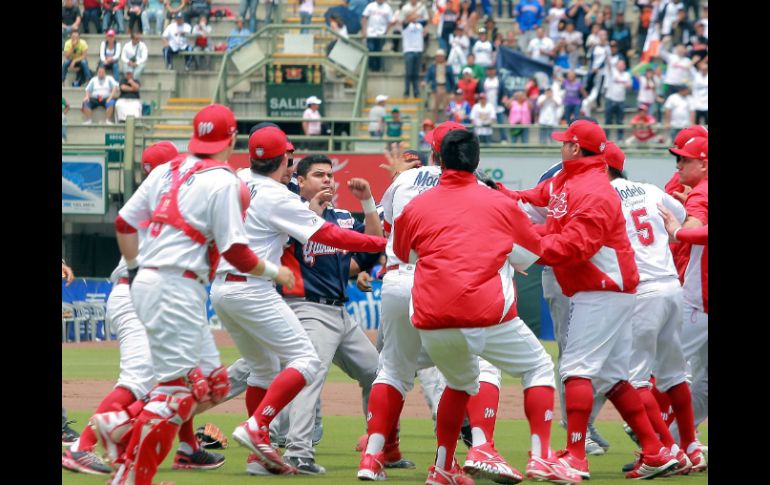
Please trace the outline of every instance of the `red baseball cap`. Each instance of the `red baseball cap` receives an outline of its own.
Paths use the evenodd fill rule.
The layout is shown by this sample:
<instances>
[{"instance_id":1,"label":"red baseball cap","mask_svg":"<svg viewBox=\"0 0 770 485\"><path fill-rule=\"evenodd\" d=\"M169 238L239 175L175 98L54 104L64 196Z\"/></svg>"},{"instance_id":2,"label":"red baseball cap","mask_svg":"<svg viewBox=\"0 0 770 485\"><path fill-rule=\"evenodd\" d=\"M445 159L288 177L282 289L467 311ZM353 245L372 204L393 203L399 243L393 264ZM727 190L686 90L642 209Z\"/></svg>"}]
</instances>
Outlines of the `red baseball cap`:
<instances>
[{"instance_id":1,"label":"red baseball cap","mask_svg":"<svg viewBox=\"0 0 770 485\"><path fill-rule=\"evenodd\" d=\"M680 130L675 138L673 147L669 148L670 153L675 154L672 149L677 148L681 149L688 140L695 137L703 137L708 138L708 132L703 126L699 125L694 125Z\"/></svg>"},{"instance_id":2,"label":"red baseball cap","mask_svg":"<svg viewBox=\"0 0 770 485\"><path fill-rule=\"evenodd\" d=\"M171 160L176 157L179 153L176 147L172 142L166 141L161 141L150 146L142 153L142 167L145 173L148 174L156 167Z\"/></svg>"},{"instance_id":3,"label":"red baseball cap","mask_svg":"<svg viewBox=\"0 0 770 485\"><path fill-rule=\"evenodd\" d=\"M622 172L624 167L625 159L625 155L623 151L613 142L609 141L606 145L604 153L605 158L607 165L616 169Z\"/></svg>"},{"instance_id":4,"label":"red baseball cap","mask_svg":"<svg viewBox=\"0 0 770 485\"><path fill-rule=\"evenodd\" d=\"M697 136L687 140L681 148L669 148L670 152L685 158L690 158L708 161L708 137Z\"/></svg>"},{"instance_id":5,"label":"red baseball cap","mask_svg":"<svg viewBox=\"0 0 770 485\"><path fill-rule=\"evenodd\" d=\"M606 132L597 124L587 120L577 120L568 126L567 130L563 132L555 132L551 134L553 140L564 142L570 142L578 144L580 147L595 153L603 153L607 142Z\"/></svg>"},{"instance_id":6,"label":"red baseball cap","mask_svg":"<svg viewBox=\"0 0 770 485\"><path fill-rule=\"evenodd\" d=\"M236 121L234 114L228 107L220 104L211 104L198 112L193 119L193 135L189 143L188 148L189 152L195 154L214 154L223 150L229 146L232 139L232 135L237 132Z\"/></svg>"},{"instance_id":7,"label":"red baseball cap","mask_svg":"<svg viewBox=\"0 0 770 485\"><path fill-rule=\"evenodd\" d=\"M448 121L440 124L433 130L425 134L425 141L431 145L434 151L440 154L440 149L443 138L449 131L458 130L464 130L467 128L463 125L452 121Z\"/></svg>"},{"instance_id":8,"label":"red baseball cap","mask_svg":"<svg viewBox=\"0 0 770 485\"><path fill-rule=\"evenodd\" d=\"M287 150L288 141L285 133L279 128L271 126L266 126L255 131L251 134L248 144L250 157L255 160L264 160L274 158L285 154Z\"/></svg>"}]
</instances>

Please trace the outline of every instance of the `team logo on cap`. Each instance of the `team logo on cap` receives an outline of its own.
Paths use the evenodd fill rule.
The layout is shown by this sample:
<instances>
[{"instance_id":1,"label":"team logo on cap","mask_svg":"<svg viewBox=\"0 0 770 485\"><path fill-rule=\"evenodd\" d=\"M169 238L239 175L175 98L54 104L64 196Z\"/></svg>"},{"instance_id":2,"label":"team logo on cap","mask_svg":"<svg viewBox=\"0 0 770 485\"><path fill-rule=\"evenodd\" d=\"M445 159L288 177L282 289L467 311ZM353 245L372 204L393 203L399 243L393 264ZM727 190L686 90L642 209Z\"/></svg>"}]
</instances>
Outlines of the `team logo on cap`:
<instances>
[{"instance_id":1,"label":"team logo on cap","mask_svg":"<svg viewBox=\"0 0 770 485\"><path fill-rule=\"evenodd\" d=\"M213 131L214 127L213 123L209 121L205 122L203 122L199 123L197 129L199 138L209 134Z\"/></svg>"},{"instance_id":2,"label":"team logo on cap","mask_svg":"<svg viewBox=\"0 0 770 485\"><path fill-rule=\"evenodd\" d=\"M606 145L606 143L601 143L599 146L599 151L600 153L604 152Z\"/></svg>"},{"instance_id":3,"label":"team logo on cap","mask_svg":"<svg viewBox=\"0 0 770 485\"><path fill-rule=\"evenodd\" d=\"M255 149L255 153L257 156L258 157L262 157L264 154L264 150L262 147L258 147L256 148Z\"/></svg>"}]
</instances>

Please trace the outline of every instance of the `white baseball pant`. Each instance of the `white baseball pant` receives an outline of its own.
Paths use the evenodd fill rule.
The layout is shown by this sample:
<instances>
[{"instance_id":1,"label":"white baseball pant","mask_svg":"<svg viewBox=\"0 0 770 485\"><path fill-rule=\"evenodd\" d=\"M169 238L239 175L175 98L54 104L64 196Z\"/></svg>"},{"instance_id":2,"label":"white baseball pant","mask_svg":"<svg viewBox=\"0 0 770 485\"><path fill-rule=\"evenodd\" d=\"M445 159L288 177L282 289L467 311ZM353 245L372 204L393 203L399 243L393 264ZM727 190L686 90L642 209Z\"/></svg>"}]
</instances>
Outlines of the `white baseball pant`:
<instances>
[{"instance_id":1,"label":"white baseball pant","mask_svg":"<svg viewBox=\"0 0 770 485\"><path fill-rule=\"evenodd\" d=\"M249 365L250 374L247 380L248 385L264 388L268 387L277 374L274 357L280 361L280 368L291 367L300 372L308 384L314 380L319 370L320 363L315 350L299 320L277 292L272 284L264 280L250 277L244 282L225 282L225 274L219 273L215 279L211 289L211 302L218 316L227 330L231 335L242 356Z\"/></svg>"},{"instance_id":2,"label":"white baseball pant","mask_svg":"<svg viewBox=\"0 0 770 485\"><path fill-rule=\"evenodd\" d=\"M687 378L691 385L693 407L696 425L708 418L708 314L690 306L685 306L683 312L683 324L681 336L682 349L687 363Z\"/></svg>"},{"instance_id":3,"label":"white baseball pant","mask_svg":"<svg viewBox=\"0 0 770 485\"><path fill-rule=\"evenodd\" d=\"M541 281L544 298L548 305L558 350L557 369L560 365L566 341L567 333L569 322L569 298L564 295L551 267L544 265L541 275ZM562 421L566 422L566 409L564 397L564 383L560 380L557 386L562 414Z\"/></svg>"},{"instance_id":4,"label":"white baseball pant","mask_svg":"<svg viewBox=\"0 0 770 485\"><path fill-rule=\"evenodd\" d=\"M559 368L560 377L563 383L570 377L581 377L591 379L596 393L606 394L615 383L629 378L629 361L631 350L631 319L636 299L635 295L617 292L593 291L577 293L570 298L570 316L566 344Z\"/></svg>"},{"instance_id":5,"label":"white baseball pant","mask_svg":"<svg viewBox=\"0 0 770 485\"><path fill-rule=\"evenodd\" d=\"M144 326L137 316L131 298L129 284L114 284L106 305L106 318L108 325L116 330L119 344L120 362L120 374L115 387L123 387L131 391L138 400L146 395L155 383L151 353L148 338Z\"/></svg>"},{"instance_id":6,"label":"white baseball pant","mask_svg":"<svg viewBox=\"0 0 770 485\"><path fill-rule=\"evenodd\" d=\"M141 268L131 287L131 298L138 317L145 326L151 352L155 378L160 383L186 376L189 371L199 366L210 333L205 304L207 296L205 287L199 282L182 276L183 270L163 269L155 270ZM210 365L215 363L220 366L218 353L214 347L215 357L207 347L205 353Z\"/></svg>"},{"instance_id":7,"label":"white baseball pant","mask_svg":"<svg viewBox=\"0 0 770 485\"><path fill-rule=\"evenodd\" d=\"M638 284L636 300L632 318L632 349L630 359L630 382L636 388L651 387L650 376L654 375L656 379L656 387L663 392L685 381L685 363L680 338L682 322L682 289L677 277L649 281Z\"/></svg>"}]
</instances>

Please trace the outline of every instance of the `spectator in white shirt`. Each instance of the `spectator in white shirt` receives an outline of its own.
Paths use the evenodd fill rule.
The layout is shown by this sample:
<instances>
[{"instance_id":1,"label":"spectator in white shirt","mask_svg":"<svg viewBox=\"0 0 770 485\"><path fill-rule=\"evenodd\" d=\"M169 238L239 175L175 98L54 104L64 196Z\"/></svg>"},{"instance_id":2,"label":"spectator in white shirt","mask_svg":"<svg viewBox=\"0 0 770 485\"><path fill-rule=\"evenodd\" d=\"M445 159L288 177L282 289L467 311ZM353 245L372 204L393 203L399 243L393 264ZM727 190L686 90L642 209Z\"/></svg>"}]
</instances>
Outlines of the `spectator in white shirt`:
<instances>
[{"instance_id":1,"label":"spectator in white shirt","mask_svg":"<svg viewBox=\"0 0 770 485\"><path fill-rule=\"evenodd\" d=\"M133 78L139 80L145 67L148 56L148 50L146 44L141 39L141 35L137 30L131 33L131 42L123 46L121 56L122 70L124 73L129 71L133 72Z\"/></svg>"},{"instance_id":2,"label":"spectator in white shirt","mask_svg":"<svg viewBox=\"0 0 770 485\"><path fill-rule=\"evenodd\" d=\"M617 63L610 71L607 82L605 116L605 125L617 124L621 126L624 122L624 113L625 101L627 90L631 88L632 82L630 73L625 70L626 66L625 62L621 58ZM623 129L618 127L617 137L618 141L623 139Z\"/></svg>"},{"instance_id":3,"label":"spectator in white shirt","mask_svg":"<svg viewBox=\"0 0 770 485\"><path fill-rule=\"evenodd\" d=\"M566 11L563 0L554 0L551 7L548 11L548 14L545 20L548 22L549 28L549 37L555 42L559 39L560 35L558 28L559 22L562 20L567 20Z\"/></svg>"},{"instance_id":4,"label":"spectator in white shirt","mask_svg":"<svg viewBox=\"0 0 770 485\"><path fill-rule=\"evenodd\" d=\"M302 0L299 8L300 22L301 25L306 25L311 23L314 9L314 4L313 0ZM300 33L304 34L309 32L309 29L304 29L304 28L300 30ZM294 10L296 13L296 2L294 5Z\"/></svg>"},{"instance_id":5,"label":"spectator in white shirt","mask_svg":"<svg viewBox=\"0 0 770 485\"><path fill-rule=\"evenodd\" d=\"M695 112L695 124L704 125L708 125L708 61L704 59L697 64L698 69L693 72L693 100Z\"/></svg>"},{"instance_id":6,"label":"spectator in white shirt","mask_svg":"<svg viewBox=\"0 0 770 485\"><path fill-rule=\"evenodd\" d=\"M676 87L676 92L669 96L664 104L664 127L671 130L671 140L674 140L679 131L684 128L695 124L695 114L693 98L689 94L689 88L686 84Z\"/></svg>"},{"instance_id":7,"label":"spectator in white shirt","mask_svg":"<svg viewBox=\"0 0 770 485\"><path fill-rule=\"evenodd\" d=\"M197 24L193 27L192 34L194 41L192 49L193 51L204 52L211 52L213 49L211 45L210 38L212 27L208 23L207 16L201 15ZM207 70L209 67L210 56L197 56L193 59L196 69Z\"/></svg>"},{"instance_id":8,"label":"spectator in white shirt","mask_svg":"<svg viewBox=\"0 0 770 485\"><path fill-rule=\"evenodd\" d=\"M560 101L554 95L553 89L549 87L539 96L536 102L539 111L538 120L540 134L539 139L539 144L548 144L551 140L550 135L554 128L559 126L560 117Z\"/></svg>"},{"instance_id":9,"label":"spectator in white shirt","mask_svg":"<svg viewBox=\"0 0 770 485\"><path fill-rule=\"evenodd\" d=\"M492 44L488 39L488 34L486 29L482 27L478 31L479 37L473 46L472 51L475 57L476 64L477 64L485 68L493 64L493 48Z\"/></svg>"},{"instance_id":10,"label":"spectator in white shirt","mask_svg":"<svg viewBox=\"0 0 770 485\"><path fill-rule=\"evenodd\" d=\"M303 120L311 120L309 121L303 121L302 124L304 135L309 136L314 136L321 135L321 115L319 109L322 101L315 96L311 96L306 101L307 108L303 113ZM306 149L311 150L317 149L323 146L323 143L305 142Z\"/></svg>"},{"instance_id":11,"label":"spectator in white shirt","mask_svg":"<svg viewBox=\"0 0 770 485\"><path fill-rule=\"evenodd\" d=\"M551 54L555 46L553 40L545 35L545 31L542 27L538 27L536 31L536 37L529 42L528 49L529 56L533 59L545 63L550 63L551 59Z\"/></svg>"},{"instance_id":12,"label":"spectator in white shirt","mask_svg":"<svg viewBox=\"0 0 770 485\"><path fill-rule=\"evenodd\" d=\"M462 27L458 24L455 28L454 33L449 36L449 43L451 47L447 61L453 70L454 75L459 77L463 64L466 60L467 56L470 51L470 40Z\"/></svg>"},{"instance_id":13,"label":"spectator in white shirt","mask_svg":"<svg viewBox=\"0 0 770 485\"><path fill-rule=\"evenodd\" d=\"M384 133L384 120L387 113L385 106L388 96L380 93L375 99L376 103L370 110L368 115L369 121L368 130L371 137L378 138L382 138Z\"/></svg>"},{"instance_id":14,"label":"spectator in white shirt","mask_svg":"<svg viewBox=\"0 0 770 485\"><path fill-rule=\"evenodd\" d=\"M424 29L423 24L419 22L419 12L414 9L407 12L404 26L402 36L405 65L404 97L409 97L410 89L411 85L413 97L419 97L419 86L421 62L424 50Z\"/></svg>"},{"instance_id":15,"label":"spectator in white shirt","mask_svg":"<svg viewBox=\"0 0 770 485\"><path fill-rule=\"evenodd\" d=\"M367 47L370 52L381 52L385 41L384 36L393 24L393 11L389 4L382 0L375 0L367 5L362 15L361 24L361 31L363 36L366 40ZM369 69L373 72L378 72L382 70L382 58L376 55L369 55Z\"/></svg>"},{"instance_id":16,"label":"spectator in white shirt","mask_svg":"<svg viewBox=\"0 0 770 485\"><path fill-rule=\"evenodd\" d=\"M492 125L496 120L495 106L487 102L487 97L485 92L479 93L479 101L472 107L470 115L470 119L476 133L481 143L487 145L491 143L492 139Z\"/></svg>"},{"instance_id":17,"label":"spectator in white shirt","mask_svg":"<svg viewBox=\"0 0 770 485\"><path fill-rule=\"evenodd\" d=\"M184 15L180 12L175 15L175 21L169 24L163 32L162 37L164 47L163 52L167 70L173 70L173 59L176 54L181 51L190 51L191 47L189 39L192 33L192 27L184 21ZM191 61L191 56L186 56L185 61L185 71L189 70Z\"/></svg>"},{"instance_id":18,"label":"spectator in white shirt","mask_svg":"<svg viewBox=\"0 0 770 485\"><path fill-rule=\"evenodd\" d=\"M660 57L667 63L667 68L664 79L664 96L668 96L673 91L672 87L690 83L690 75L693 65L692 60L686 57L687 50L685 45L681 44L676 45L672 54L666 50L670 41L666 41L660 52Z\"/></svg>"},{"instance_id":19,"label":"spectator in white shirt","mask_svg":"<svg viewBox=\"0 0 770 485\"><path fill-rule=\"evenodd\" d=\"M107 76L105 66L99 65L97 69L97 75L90 80L85 88L86 94L83 101L82 109L85 119L84 124L92 124L92 110L100 106L106 108L106 124L112 124L115 100L118 94L118 82L111 76Z\"/></svg>"},{"instance_id":20,"label":"spectator in white shirt","mask_svg":"<svg viewBox=\"0 0 770 485\"><path fill-rule=\"evenodd\" d=\"M116 40L116 34L114 30L111 29L106 32L105 40L102 41L100 45L100 63L105 66L105 68L111 71L112 77L116 79L119 78L118 62L120 58L121 48L121 43Z\"/></svg>"}]
</instances>

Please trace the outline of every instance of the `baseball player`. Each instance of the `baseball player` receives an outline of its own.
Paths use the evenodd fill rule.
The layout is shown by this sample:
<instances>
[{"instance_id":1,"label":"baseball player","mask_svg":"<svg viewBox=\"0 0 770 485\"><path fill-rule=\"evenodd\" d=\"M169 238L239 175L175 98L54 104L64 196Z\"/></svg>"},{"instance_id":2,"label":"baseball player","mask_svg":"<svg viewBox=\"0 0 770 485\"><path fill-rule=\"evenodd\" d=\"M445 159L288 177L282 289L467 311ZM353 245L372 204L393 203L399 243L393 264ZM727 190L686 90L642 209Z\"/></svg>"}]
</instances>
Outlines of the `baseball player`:
<instances>
[{"instance_id":1,"label":"baseball player","mask_svg":"<svg viewBox=\"0 0 770 485\"><path fill-rule=\"evenodd\" d=\"M521 376L525 390L525 409L533 433L533 452L527 471L531 478L555 479L553 468L561 470L559 483L580 483L581 477L548 460L554 389L553 363L533 333L517 316L513 278L514 266L522 272L539 258L539 237L531 228L526 216L512 201L496 191L481 187L473 173L479 162L479 144L477 136L465 130L452 130L444 136L440 146L442 173L438 187L412 200L394 222L393 252L401 260L416 264L409 315L428 353L448 382L438 407L436 464L429 469L427 484L472 483L462 472L454 460L456 440L469 399L480 391L478 356L482 356L511 375ZM490 454L503 461L490 443L470 448L463 470L475 476L498 478L473 463L488 461ZM469 259L462 254L467 244L477 246L483 243L486 250ZM455 269L455 277L447 280L444 269L451 266ZM518 483L522 476L506 483ZM542 459L542 466L532 466ZM545 477L536 473L542 468ZM471 208L484 207L481 212Z\"/></svg>"},{"instance_id":2,"label":"baseball player","mask_svg":"<svg viewBox=\"0 0 770 485\"><path fill-rule=\"evenodd\" d=\"M208 323L205 317L206 285L220 257L245 273L273 278L290 286L294 283L291 271L261 260L248 247L242 216L246 190L226 162L234 149L237 133L235 117L224 105L212 104L198 112L193 119L193 134L188 145L190 154L182 155L153 171L120 211L116 221L118 243L128 269L133 305L147 332L157 386L151 392L149 401L135 421L125 459L112 480L112 484L150 484L158 466L167 455L179 426L191 417L199 402L206 400L220 401L227 395L229 383L226 371L218 362L218 350L205 348ZM203 361L220 369L206 378L198 364ZM141 227L147 229L140 255L137 230Z\"/></svg>"},{"instance_id":3,"label":"baseball player","mask_svg":"<svg viewBox=\"0 0 770 485\"><path fill-rule=\"evenodd\" d=\"M282 263L293 269L297 283L293 289L278 288L286 302L299 319L311 340L321 361L318 378L303 390L292 404L284 460L305 474L324 474L326 469L315 463L312 436L316 404L319 398L330 364L334 362L361 385L365 412L371 385L377 373L378 353L359 325L351 319L343 304L347 300L346 287L351 271L360 267L357 256L345 251L313 241L302 242L292 238L284 251ZM348 187L361 202L365 216L365 224L357 223L350 212L329 206L335 191L331 160L323 155L310 155L303 158L297 166L297 179L300 197L309 203L309 208L324 220L342 228L377 236L383 236L378 212L367 181L355 178L348 181ZM399 457L398 463L414 466Z\"/></svg>"},{"instance_id":4,"label":"baseball player","mask_svg":"<svg viewBox=\"0 0 770 485\"><path fill-rule=\"evenodd\" d=\"M565 132L552 133L552 139L563 142L562 150L563 170L557 176L527 191L516 192L521 199L536 206L548 205L548 215L545 227L540 230L543 235L541 263L551 265L564 294L571 298L569 330L559 370L564 385L567 416L567 449L556 453L560 463L586 478L590 477L584 442L593 402L594 389L608 398L639 437L643 452L636 468L627 474L627 478L653 478L666 472L678 464L676 459L657 437L636 391L628 381L631 331L630 319L635 303L635 291L639 277L620 206L620 200L608 181L603 153L607 140L603 128L587 120L579 120L572 123Z\"/></svg>"},{"instance_id":5,"label":"baseball player","mask_svg":"<svg viewBox=\"0 0 770 485\"><path fill-rule=\"evenodd\" d=\"M251 368L247 382L246 401L249 419L237 427L233 433L234 439L251 450L254 459L270 472L276 474L296 473L296 468L286 464L270 444L269 429L271 421L304 387L316 378L320 364L316 351L296 316L278 294L269 280L255 277L224 261L219 267L211 291L212 305L225 327L232 336L242 356ZM246 216L246 233L249 246L264 255L267 262L274 265L280 260L284 244L290 235L304 244L309 241L349 250L378 251L384 247L385 239L343 230L321 218L302 204L298 196L290 192L282 182L288 174L287 139L285 133L276 127L268 126L255 130L249 137L250 169L239 170L238 177L246 184L251 197ZM285 369L276 375L275 357ZM294 288L293 276L286 290ZM289 420L298 419L293 409Z\"/></svg>"},{"instance_id":6,"label":"baseball player","mask_svg":"<svg viewBox=\"0 0 770 485\"><path fill-rule=\"evenodd\" d=\"M435 365L421 346L420 335L409 321L409 304L416 265L402 262L393 251L393 235L391 234L386 252L388 257L387 271L383 279L381 329L384 341L380 357L380 370L370 395L368 429L369 438L359 465L358 478L362 480L378 480L384 478L383 464L387 459L390 444L404 401L404 396L413 386L415 370ZM524 477L506 462L492 446L499 396L500 370L482 358L479 362L480 374L480 390L470 401L466 409L471 425L473 452L466 464L504 483L516 483ZM394 169L396 178L383 197L382 203L385 214L385 227L388 232L394 221L415 197L433 189L438 183L441 173L440 166L430 165L399 173ZM433 147L433 161L440 161L439 149L444 136L452 130L465 130L464 126L446 121L427 136ZM537 435L533 440L533 456L542 456L541 444L548 450L549 441ZM546 412L536 414L546 417ZM487 454L478 454L479 449Z\"/></svg>"},{"instance_id":7,"label":"baseball player","mask_svg":"<svg viewBox=\"0 0 770 485\"><path fill-rule=\"evenodd\" d=\"M629 382L637 389L652 424L661 441L680 462L672 473L684 474L705 469L705 461L699 448L695 445L691 453L685 453L691 443L676 443L661 415L661 411L651 389L650 376L655 374L657 388L672 397L672 402L683 403L674 409L678 422L687 423L690 428L686 434L694 437L695 431L692 416L692 407L680 337L682 322L682 291L670 251L663 217L659 214L658 205L663 205L680 223L685 217L685 209L678 201L654 185L630 181L622 174L626 156L614 143L608 142L605 153L610 181L620 198L626 226L640 276L637 297L632 317L632 345Z\"/></svg>"}]
</instances>

